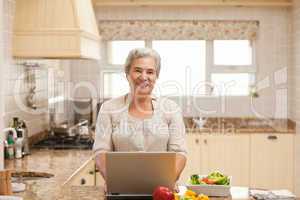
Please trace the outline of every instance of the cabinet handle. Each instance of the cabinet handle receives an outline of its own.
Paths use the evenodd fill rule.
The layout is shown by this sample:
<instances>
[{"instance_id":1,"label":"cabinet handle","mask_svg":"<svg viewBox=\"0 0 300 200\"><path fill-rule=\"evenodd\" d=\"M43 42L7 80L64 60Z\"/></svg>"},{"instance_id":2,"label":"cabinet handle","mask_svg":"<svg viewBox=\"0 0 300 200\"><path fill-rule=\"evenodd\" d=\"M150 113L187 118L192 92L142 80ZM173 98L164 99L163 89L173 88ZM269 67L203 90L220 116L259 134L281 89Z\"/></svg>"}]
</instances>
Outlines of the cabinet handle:
<instances>
[{"instance_id":1,"label":"cabinet handle","mask_svg":"<svg viewBox=\"0 0 300 200\"><path fill-rule=\"evenodd\" d=\"M91 170L90 172L89 170L89 174L92 175L94 174L94 171Z\"/></svg>"},{"instance_id":2,"label":"cabinet handle","mask_svg":"<svg viewBox=\"0 0 300 200\"><path fill-rule=\"evenodd\" d=\"M277 136L275 135L269 135L268 138L270 140L276 140L277 138Z\"/></svg>"},{"instance_id":3,"label":"cabinet handle","mask_svg":"<svg viewBox=\"0 0 300 200\"><path fill-rule=\"evenodd\" d=\"M198 144L199 144L199 139L195 139L195 143Z\"/></svg>"},{"instance_id":4,"label":"cabinet handle","mask_svg":"<svg viewBox=\"0 0 300 200\"><path fill-rule=\"evenodd\" d=\"M207 144L207 139L204 139L204 144Z\"/></svg>"},{"instance_id":5,"label":"cabinet handle","mask_svg":"<svg viewBox=\"0 0 300 200\"><path fill-rule=\"evenodd\" d=\"M85 185L86 183L86 181L83 177L81 180L81 185Z\"/></svg>"}]
</instances>

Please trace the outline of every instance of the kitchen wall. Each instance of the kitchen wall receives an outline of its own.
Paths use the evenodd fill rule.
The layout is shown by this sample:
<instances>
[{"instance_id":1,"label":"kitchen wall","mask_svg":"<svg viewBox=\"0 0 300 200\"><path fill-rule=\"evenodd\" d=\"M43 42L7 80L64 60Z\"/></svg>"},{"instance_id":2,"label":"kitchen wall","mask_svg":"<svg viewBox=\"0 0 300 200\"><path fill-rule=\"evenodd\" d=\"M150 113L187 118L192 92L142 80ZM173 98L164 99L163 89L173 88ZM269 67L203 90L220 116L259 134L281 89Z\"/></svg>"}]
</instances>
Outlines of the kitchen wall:
<instances>
[{"instance_id":1,"label":"kitchen wall","mask_svg":"<svg viewBox=\"0 0 300 200\"><path fill-rule=\"evenodd\" d=\"M291 55L291 60L292 66L289 75L289 114L291 118L297 122L297 132L295 142L295 177L299 177L300 175L300 118L300 0L294 0L293 3L292 21L293 29L291 40L291 47L293 51ZM295 193L300 197L300 182L299 178L295 178Z\"/></svg>"},{"instance_id":2,"label":"kitchen wall","mask_svg":"<svg viewBox=\"0 0 300 200\"><path fill-rule=\"evenodd\" d=\"M37 114L33 112L25 106L25 100L28 93L29 85L27 80L25 76L25 71L29 69L17 63L20 62L12 58L11 44L13 24L13 17L15 5L15 0L3 0L4 30L4 51L3 58L4 62L2 66L4 70L1 74L3 77L0 79L3 81L5 86L3 91L2 102L4 109L2 121L4 127L6 127L10 124L12 117L18 117L26 121L29 129L29 135L31 135L41 131L45 129L44 123L45 123L44 117L45 113ZM47 107L44 100L47 100L47 89L44 84L47 83L47 76L41 72L43 70L35 69L30 71L35 73L36 83L36 95L37 99L42 100L38 104L43 108ZM20 101L18 104L18 100Z\"/></svg>"},{"instance_id":3,"label":"kitchen wall","mask_svg":"<svg viewBox=\"0 0 300 200\"><path fill-rule=\"evenodd\" d=\"M4 92L5 106L5 113L4 122L5 126L9 126L11 122L13 117L18 117L23 120L25 120L29 130L29 136L41 131L45 130L46 126L45 114L47 111L47 99L48 95L47 86L47 69L45 68L41 69L40 67L34 68L26 67L21 63L29 61L21 61L11 60L11 63L8 68L5 78L7 84ZM35 102L37 109L32 109L27 107L26 99L27 99L29 94L30 88L33 83L36 87L36 92L34 96ZM28 78L28 73L32 74L33 78L34 79L32 83Z\"/></svg>"},{"instance_id":4,"label":"kitchen wall","mask_svg":"<svg viewBox=\"0 0 300 200\"><path fill-rule=\"evenodd\" d=\"M3 128L3 118L4 106L3 93L4 87L3 83L4 65L4 50L5 52L4 43L4 19L6 18L4 14L3 5L3 0L0 0L0 130L4 129ZM3 134L0 134L0 169L1 171L4 167L3 160Z\"/></svg>"},{"instance_id":5,"label":"kitchen wall","mask_svg":"<svg viewBox=\"0 0 300 200\"><path fill-rule=\"evenodd\" d=\"M66 88L68 86L69 78L69 62L64 60L27 60L13 59L11 51L11 43L13 24L13 15L15 4L15 0L4 0L3 9L4 21L4 46L4 52L3 57L0 61L4 60L5 61L2 65L3 71L1 79L4 83L2 99L1 101L3 108L3 116L1 120L4 127L9 126L13 117L18 117L21 119L26 121L28 128L29 136L39 133L48 129L48 100L50 97L59 96L66 97L68 92ZM28 97L30 89L33 84L36 88L34 98L37 109L28 108L26 104L26 100ZM58 117L58 121L62 121L66 120L65 113L61 113ZM24 65L24 63L29 63L38 64L38 67L29 67ZM63 102L56 102L58 108L62 106ZM28 74L31 74L31 80L30 82Z\"/></svg>"},{"instance_id":6,"label":"kitchen wall","mask_svg":"<svg viewBox=\"0 0 300 200\"><path fill-rule=\"evenodd\" d=\"M222 105L222 99L214 98L198 98L196 101L200 108L206 110L214 110L218 111L209 115L218 116L252 116L286 118L288 113L287 108L287 68L289 63L288 58L290 51L288 40L290 25L290 9L286 8L253 8L231 7L222 8L218 7L190 7L140 7L136 8L130 7L121 8L115 7L104 7L96 9L97 20L115 20L138 19L146 19L193 20L259 20L260 23L259 34L256 44L257 48L257 80L259 88L263 88L259 92L260 96L251 103L251 99L247 97L234 97L226 98ZM185 115L199 115L195 106L190 104L189 100L185 98L174 98L182 107ZM225 111L221 109L225 105Z\"/></svg>"},{"instance_id":7,"label":"kitchen wall","mask_svg":"<svg viewBox=\"0 0 300 200\"><path fill-rule=\"evenodd\" d=\"M48 105L48 100L57 96L64 97L66 96L69 77L68 63L66 61L56 60L19 60L14 59L9 67L5 80L7 84L4 95L5 101L5 113L4 122L5 126L9 126L13 117L18 117L21 119L25 120L28 127L29 136L42 132L47 129L49 124ZM64 106L63 99L58 100L60 101L53 100L56 108L62 111L56 115L57 122L63 122L66 118L64 111L62 108ZM34 98L37 109L28 108L26 101L32 84L36 86ZM24 63L31 63L40 65L37 67L29 67L24 65ZM34 77L33 83L28 78L28 74L32 74Z\"/></svg>"},{"instance_id":8,"label":"kitchen wall","mask_svg":"<svg viewBox=\"0 0 300 200\"><path fill-rule=\"evenodd\" d=\"M2 130L5 126L4 120L5 112L5 89L7 85L6 76L12 60L11 57L11 42L12 28L11 21L12 23L15 1L13 0L0 0L0 55L0 79L1 83L0 90L0 130ZM0 169L3 168L3 142L1 142L4 138L4 136L1 131L0 138Z\"/></svg>"},{"instance_id":9,"label":"kitchen wall","mask_svg":"<svg viewBox=\"0 0 300 200\"><path fill-rule=\"evenodd\" d=\"M96 107L100 97L99 94L101 83L99 76L100 78L100 68L102 61L90 60L74 60L69 62L70 68L70 81L71 85L70 90L70 97L73 99L81 100L82 99L86 100L90 98L94 99L93 100L93 122L97 121L96 120L97 113L95 112L97 111Z\"/></svg>"}]
</instances>

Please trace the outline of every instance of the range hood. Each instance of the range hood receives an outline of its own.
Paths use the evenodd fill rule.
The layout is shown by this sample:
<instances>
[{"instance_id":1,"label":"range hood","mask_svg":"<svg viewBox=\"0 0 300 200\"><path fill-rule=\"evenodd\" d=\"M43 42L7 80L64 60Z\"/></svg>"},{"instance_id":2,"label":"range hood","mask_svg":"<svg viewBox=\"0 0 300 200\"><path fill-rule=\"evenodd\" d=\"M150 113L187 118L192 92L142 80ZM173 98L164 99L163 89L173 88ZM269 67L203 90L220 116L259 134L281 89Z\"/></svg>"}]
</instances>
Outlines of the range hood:
<instances>
[{"instance_id":1,"label":"range hood","mask_svg":"<svg viewBox=\"0 0 300 200\"><path fill-rule=\"evenodd\" d=\"M68 59L72 58L95 59L100 59L100 39L95 16L91 0L16 0L16 4L13 29L13 56L17 58L45 58Z\"/></svg>"}]
</instances>

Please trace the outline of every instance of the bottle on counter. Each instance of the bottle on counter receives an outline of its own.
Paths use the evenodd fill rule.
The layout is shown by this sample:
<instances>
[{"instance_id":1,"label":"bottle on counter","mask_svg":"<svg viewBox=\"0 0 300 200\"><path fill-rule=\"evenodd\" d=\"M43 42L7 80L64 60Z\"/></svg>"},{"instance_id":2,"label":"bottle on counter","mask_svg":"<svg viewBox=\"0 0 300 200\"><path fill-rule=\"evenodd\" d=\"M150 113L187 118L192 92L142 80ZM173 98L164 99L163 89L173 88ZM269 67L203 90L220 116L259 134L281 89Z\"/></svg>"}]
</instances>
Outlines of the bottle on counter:
<instances>
[{"instance_id":1,"label":"bottle on counter","mask_svg":"<svg viewBox=\"0 0 300 200\"><path fill-rule=\"evenodd\" d=\"M23 157L23 153L22 149L23 145L23 138L19 137L16 139L15 148L15 156L18 160L18 158L22 158Z\"/></svg>"},{"instance_id":2,"label":"bottle on counter","mask_svg":"<svg viewBox=\"0 0 300 200\"><path fill-rule=\"evenodd\" d=\"M11 127L16 129L16 131L19 126L19 118L17 117L13 117L13 121L11 125Z\"/></svg>"},{"instance_id":3,"label":"bottle on counter","mask_svg":"<svg viewBox=\"0 0 300 200\"><path fill-rule=\"evenodd\" d=\"M14 157L14 144L13 133L9 132L7 139L7 142L5 143L6 151L6 155L8 159L13 159Z\"/></svg>"},{"instance_id":4,"label":"bottle on counter","mask_svg":"<svg viewBox=\"0 0 300 200\"><path fill-rule=\"evenodd\" d=\"M27 126L24 120L21 120L21 124L20 126L23 131L22 130L23 144L23 153L24 157L25 155L29 155L30 153L29 143L28 138L28 131Z\"/></svg>"}]
</instances>

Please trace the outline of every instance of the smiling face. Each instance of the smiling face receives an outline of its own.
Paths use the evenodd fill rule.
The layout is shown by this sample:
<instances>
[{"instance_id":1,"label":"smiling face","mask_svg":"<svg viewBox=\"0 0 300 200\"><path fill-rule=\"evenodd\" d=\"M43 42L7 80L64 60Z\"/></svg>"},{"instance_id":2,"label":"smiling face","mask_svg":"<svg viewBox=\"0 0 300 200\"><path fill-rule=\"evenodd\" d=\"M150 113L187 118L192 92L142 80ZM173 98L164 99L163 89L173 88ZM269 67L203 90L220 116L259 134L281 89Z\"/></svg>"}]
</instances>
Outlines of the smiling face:
<instances>
[{"instance_id":1,"label":"smiling face","mask_svg":"<svg viewBox=\"0 0 300 200\"><path fill-rule=\"evenodd\" d=\"M149 95L151 94L155 84L157 78L157 74L155 64L156 64L154 58L150 57L141 57L143 58L138 58L134 59L131 65L129 72L129 74L127 74L127 78L130 84L131 92L134 94L145 95Z\"/></svg>"}]
</instances>

